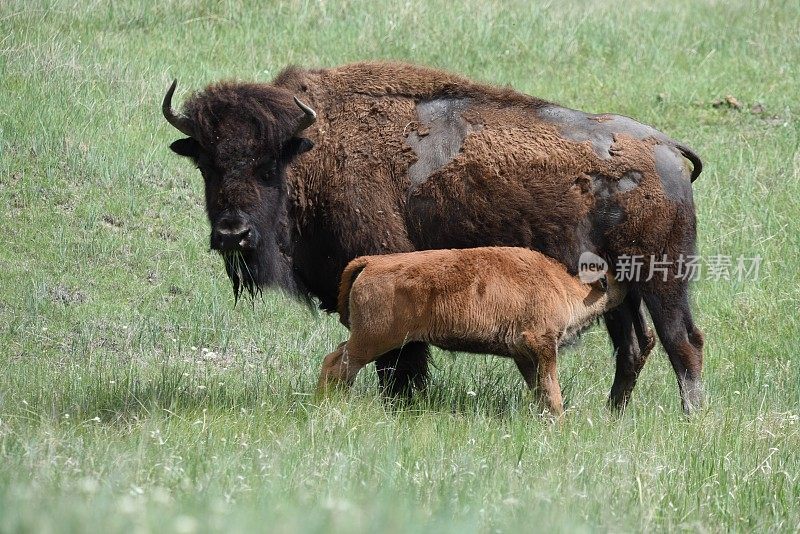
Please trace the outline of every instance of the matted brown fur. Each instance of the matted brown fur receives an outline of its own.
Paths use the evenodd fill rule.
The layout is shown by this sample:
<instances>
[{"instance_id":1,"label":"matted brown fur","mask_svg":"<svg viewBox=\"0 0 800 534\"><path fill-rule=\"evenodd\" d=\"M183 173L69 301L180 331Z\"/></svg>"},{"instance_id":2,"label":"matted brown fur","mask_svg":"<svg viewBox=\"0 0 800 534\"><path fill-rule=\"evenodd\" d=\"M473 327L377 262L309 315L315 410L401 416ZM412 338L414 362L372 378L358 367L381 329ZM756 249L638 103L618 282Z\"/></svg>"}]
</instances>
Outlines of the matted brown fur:
<instances>
[{"instance_id":1,"label":"matted brown fur","mask_svg":"<svg viewBox=\"0 0 800 534\"><path fill-rule=\"evenodd\" d=\"M218 84L191 97L185 108L198 122L199 160L210 160L201 169L206 177L206 198L212 230L233 213L259 231L259 245L244 256L245 269L229 270L235 286L243 275L248 289L273 284L295 293L318 298L324 310L335 311L340 275L349 261L358 256L428 249L513 246L538 250L566 265L574 274L580 254L588 250L614 263L621 255L643 256L642 280L632 283L624 304L604 316L618 361L610 403L624 407L654 341L640 305L644 300L673 365L686 411L701 403L702 333L694 324L688 300L688 282L675 276L680 257L695 253L696 224L691 182L701 170L700 160L692 151L656 130L626 117L583 113L507 89L482 84L438 70L400 63L367 62L326 69L287 68L270 84ZM407 367L395 373L398 390L427 373L425 345L405 347ZM317 122L298 138L291 128L294 95L317 111ZM667 282L657 277L646 280L651 256L673 265ZM379 360L379 370L402 366L396 350ZM271 166L260 165L265 154L274 155Z\"/></svg>"},{"instance_id":2,"label":"matted brown fur","mask_svg":"<svg viewBox=\"0 0 800 534\"><path fill-rule=\"evenodd\" d=\"M649 255L663 251L679 207L668 201L655 166L653 146L664 141L663 135L637 139L622 133L615 137L614 158L599 158L589 141L578 143L563 136L556 125L542 120L536 112L549 103L508 90L482 85L439 71L388 63L376 69L374 64L355 64L343 68L312 71L289 69L276 79L276 85L295 87L314 107L325 110L315 127L315 157L302 158L289 172L290 181L296 176L292 190L301 219L313 214L315 206L324 205L331 229L348 232L335 236L346 246L372 241L379 252L453 246L510 244L548 251L574 270L581 251L599 248L613 251L613 255ZM433 98L473 98L463 117L482 128L468 135L458 156L420 185L409 184L406 171L417 160L405 139L420 126L416 113L417 102ZM580 235L598 199L591 189L593 175L612 184L633 170L642 176L633 193L616 196L627 219L611 228L597 244ZM685 206L692 216L682 226L693 223L693 206ZM357 149L364 146L382 147L380 151ZM330 308L335 302L328 296L323 304ZM383 239L374 244L376 234Z\"/></svg>"},{"instance_id":3,"label":"matted brown fur","mask_svg":"<svg viewBox=\"0 0 800 534\"><path fill-rule=\"evenodd\" d=\"M350 339L325 358L320 376L320 389L336 383L351 384L360 369L386 352L400 348L410 342L424 342L447 349L496 354L513 358L528 385L538 390L545 407L555 414L560 414L563 410L556 368L558 346L600 315L620 304L625 296L625 288L610 277L606 288L585 284L567 272L565 267L552 259L529 249L505 247L487 247L471 249L429 251L361 257L350 262L343 273L338 306L341 320L350 330Z\"/></svg>"}]
</instances>

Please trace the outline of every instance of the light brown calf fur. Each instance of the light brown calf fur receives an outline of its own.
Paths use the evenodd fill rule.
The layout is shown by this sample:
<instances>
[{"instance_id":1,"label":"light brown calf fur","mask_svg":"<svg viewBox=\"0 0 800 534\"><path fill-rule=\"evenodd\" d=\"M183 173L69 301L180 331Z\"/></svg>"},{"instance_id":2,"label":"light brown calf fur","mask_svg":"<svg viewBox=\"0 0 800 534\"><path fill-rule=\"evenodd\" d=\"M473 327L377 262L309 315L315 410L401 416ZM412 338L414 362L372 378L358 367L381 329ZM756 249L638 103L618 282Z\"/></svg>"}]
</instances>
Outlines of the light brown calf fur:
<instances>
[{"instance_id":1,"label":"light brown calf fur","mask_svg":"<svg viewBox=\"0 0 800 534\"><path fill-rule=\"evenodd\" d=\"M484 248L439 250L360 257L350 262L343 273L338 302L340 321L350 328L350 339L324 358L319 384L321 392L336 384L350 386L361 368L389 351L415 341L426 342L445 349L495 354L513 358L527 385L538 392L542 405L558 416L564 411L556 367L558 346L603 313L619 305L625 296L625 288L609 276L605 289L598 283L589 285L568 274L563 264L530 249L507 247Z\"/></svg>"}]
</instances>

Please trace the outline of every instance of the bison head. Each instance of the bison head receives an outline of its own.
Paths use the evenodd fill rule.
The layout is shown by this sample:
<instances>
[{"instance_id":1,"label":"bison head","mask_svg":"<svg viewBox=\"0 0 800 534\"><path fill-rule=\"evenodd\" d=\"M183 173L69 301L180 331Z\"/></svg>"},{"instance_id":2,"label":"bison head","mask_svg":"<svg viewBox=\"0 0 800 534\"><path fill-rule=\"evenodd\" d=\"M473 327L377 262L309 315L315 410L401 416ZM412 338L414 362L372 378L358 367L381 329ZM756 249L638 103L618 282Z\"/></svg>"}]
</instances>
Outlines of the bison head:
<instances>
[{"instance_id":1,"label":"bison head","mask_svg":"<svg viewBox=\"0 0 800 534\"><path fill-rule=\"evenodd\" d=\"M237 299L245 288L252 297L262 287L271 285L280 287L294 293L304 293L292 270L289 232L288 197L285 170L292 159L313 147L313 143L299 134L316 120L315 112L285 90L268 85L224 83L211 86L189 98L181 113L175 111L170 103L178 81L174 81L163 98L162 111L167 121L188 137L173 142L170 147L175 153L192 159L204 177L206 208L211 228L210 247L222 256Z\"/></svg>"}]
</instances>

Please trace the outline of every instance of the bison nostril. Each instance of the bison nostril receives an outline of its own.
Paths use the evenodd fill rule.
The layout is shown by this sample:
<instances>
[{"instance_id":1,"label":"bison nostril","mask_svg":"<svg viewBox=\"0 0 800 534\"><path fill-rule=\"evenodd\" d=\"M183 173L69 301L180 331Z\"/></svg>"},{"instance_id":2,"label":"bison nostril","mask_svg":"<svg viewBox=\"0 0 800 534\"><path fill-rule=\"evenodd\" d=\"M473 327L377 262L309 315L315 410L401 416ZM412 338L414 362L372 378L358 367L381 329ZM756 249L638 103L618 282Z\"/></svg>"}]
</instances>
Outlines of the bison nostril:
<instances>
[{"instance_id":1,"label":"bison nostril","mask_svg":"<svg viewBox=\"0 0 800 534\"><path fill-rule=\"evenodd\" d=\"M237 236L249 232L250 228L243 219L236 217L222 217L216 222L215 229L219 234L227 236Z\"/></svg>"},{"instance_id":2,"label":"bison nostril","mask_svg":"<svg viewBox=\"0 0 800 534\"><path fill-rule=\"evenodd\" d=\"M218 221L213 230L212 235L212 248L220 250L228 250L243 249L250 246L253 235L252 228L247 225L241 220L225 218Z\"/></svg>"},{"instance_id":3,"label":"bison nostril","mask_svg":"<svg viewBox=\"0 0 800 534\"><path fill-rule=\"evenodd\" d=\"M239 241L238 244L242 247L246 247L249 243L249 239L251 235L251 230L248 228L243 230L243 231L236 235L236 237Z\"/></svg>"},{"instance_id":4,"label":"bison nostril","mask_svg":"<svg viewBox=\"0 0 800 534\"><path fill-rule=\"evenodd\" d=\"M247 227L238 227L234 228L221 228L216 231L221 235L232 239L235 238L243 238L250 234L251 230Z\"/></svg>"}]
</instances>

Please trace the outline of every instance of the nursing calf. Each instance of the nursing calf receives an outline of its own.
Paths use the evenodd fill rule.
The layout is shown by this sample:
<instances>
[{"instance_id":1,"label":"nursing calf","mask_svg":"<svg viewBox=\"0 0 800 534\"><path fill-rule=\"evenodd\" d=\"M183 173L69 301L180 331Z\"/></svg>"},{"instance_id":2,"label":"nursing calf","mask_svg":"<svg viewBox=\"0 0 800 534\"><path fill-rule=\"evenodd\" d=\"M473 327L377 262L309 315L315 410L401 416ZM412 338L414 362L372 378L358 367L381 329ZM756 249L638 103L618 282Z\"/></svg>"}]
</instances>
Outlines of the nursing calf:
<instances>
[{"instance_id":1,"label":"nursing calf","mask_svg":"<svg viewBox=\"0 0 800 534\"><path fill-rule=\"evenodd\" d=\"M412 342L426 342L444 349L495 354L513 358L527 385L537 391L544 407L557 415L564 411L556 367L558 347L597 317L619 305L625 297L625 288L610 276L588 285L568 273L564 266L552 259L530 249L507 247L440 250L360 257L350 262L343 272L338 301L341 322L350 328L350 339L324 358L319 384L320 390L339 384L349 386L361 368L388 352Z\"/></svg>"}]
</instances>

